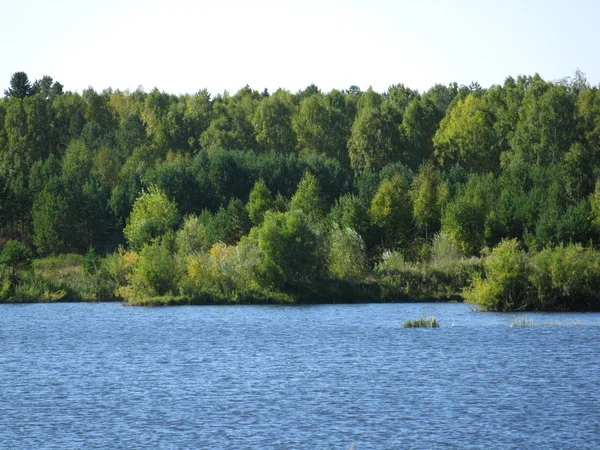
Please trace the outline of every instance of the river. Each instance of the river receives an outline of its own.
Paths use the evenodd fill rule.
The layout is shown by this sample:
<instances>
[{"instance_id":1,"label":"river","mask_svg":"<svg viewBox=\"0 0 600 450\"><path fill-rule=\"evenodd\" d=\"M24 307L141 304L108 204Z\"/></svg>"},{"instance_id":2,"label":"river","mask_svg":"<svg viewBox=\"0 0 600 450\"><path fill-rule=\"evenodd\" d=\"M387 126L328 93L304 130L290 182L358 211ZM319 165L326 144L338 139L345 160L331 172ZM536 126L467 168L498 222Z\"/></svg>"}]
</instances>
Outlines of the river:
<instances>
[{"instance_id":1,"label":"river","mask_svg":"<svg viewBox=\"0 0 600 450\"><path fill-rule=\"evenodd\" d=\"M513 448L600 448L600 314L526 314L537 324L565 325L511 328L512 314L475 313L464 304L396 304L284 306L212 306L157 308L135 308L108 303L0 305L0 449L130 448L293 449L360 449ZM441 325L440 329L402 329L403 321L433 314Z\"/></svg>"}]
</instances>

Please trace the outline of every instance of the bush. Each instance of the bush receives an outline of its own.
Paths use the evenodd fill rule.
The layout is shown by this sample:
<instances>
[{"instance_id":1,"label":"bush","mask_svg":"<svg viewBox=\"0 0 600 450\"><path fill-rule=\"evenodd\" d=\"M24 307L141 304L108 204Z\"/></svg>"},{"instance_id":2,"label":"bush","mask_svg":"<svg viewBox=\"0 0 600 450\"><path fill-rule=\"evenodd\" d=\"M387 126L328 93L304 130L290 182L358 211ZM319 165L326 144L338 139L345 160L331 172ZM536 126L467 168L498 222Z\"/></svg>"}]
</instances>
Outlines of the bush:
<instances>
[{"instance_id":1,"label":"bush","mask_svg":"<svg viewBox=\"0 0 600 450\"><path fill-rule=\"evenodd\" d=\"M474 277L472 286L464 291L465 301L482 310L491 311L508 311L527 308L530 293L528 275L529 277L529 268L526 255L519 247L517 240L504 240L492 251L490 256L484 261L484 267L485 277L479 276Z\"/></svg>"},{"instance_id":2,"label":"bush","mask_svg":"<svg viewBox=\"0 0 600 450\"><path fill-rule=\"evenodd\" d=\"M532 270L530 276L531 285L537 295L532 301L534 309L551 310L569 310L576 309L595 310L600 309L600 253L590 248L585 249L580 244L570 244L551 248L547 248L534 255L531 259Z\"/></svg>"},{"instance_id":3,"label":"bush","mask_svg":"<svg viewBox=\"0 0 600 450\"><path fill-rule=\"evenodd\" d=\"M282 288L310 283L316 280L322 272L323 261L320 238L310 226L304 214L300 210L283 213L267 212L262 226L251 231L249 238L255 241L260 251L261 261L257 269L260 284L264 287L275 287Z\"/></svg>"},{"instance_id":4,"label":"bush","mask_svg":"<svg viewBox=\"0 0 600 450\"><path fill-rule=\"evenodd\" d=\"M99 269L101 265L101 260L92 248L86 253L83 264L83 270L86 275L91 276L95 275Z\"/></svg>"},{"instance_id":5,"label":"bush","mask_svg":"<svg viewBox=\"0 0 600 450\"><path fill-rule=\"evenodd\" d=\"M32 261L32 255L30 251L17 241L8 241L0 255L0 265L7 267L10 272L10 278L13 283L17 280L18 271L31 268Z\"/></svg>"},{"instance_id":6,"label":"bush","mask_svg":"<svg viewBox=\"0 0 600 450\"><path fill-rule=\"evenodd\" d=\"M168 199L164 192L156 188L152 188L143 192L136 200L124 231L125 238L130 246L138 251L153 238L160 236L170 229L176 224L178 216L177 206L174 202Z\"/></svg>"},{"instance_id":7,"label":"bush","mask_svg":"<svg viewBox=\"0 0 600 450\"><path fill-rule=\"evenodd\" d=\"M329 237L329 243L328 266L330 276L341 280L359 280L363 278L366 272L366 263L365 244L361 237L357 232L350 228L342 229L335 225L330 232Z\"/></svg>"}]
</instances>

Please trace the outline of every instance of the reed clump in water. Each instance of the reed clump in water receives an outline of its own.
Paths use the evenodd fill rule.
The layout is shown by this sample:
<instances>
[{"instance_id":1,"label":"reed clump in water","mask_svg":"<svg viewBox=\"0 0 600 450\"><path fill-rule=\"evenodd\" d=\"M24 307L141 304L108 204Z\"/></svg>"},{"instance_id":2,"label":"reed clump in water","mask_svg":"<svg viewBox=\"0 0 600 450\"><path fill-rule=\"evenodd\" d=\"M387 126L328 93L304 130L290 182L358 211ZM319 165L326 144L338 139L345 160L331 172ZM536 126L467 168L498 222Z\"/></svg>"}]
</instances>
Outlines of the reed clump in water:
<instances>
[{"instance_id":1,"label":"reed clump in water","mask_svg":"<svg viewBox=\"0 0 600 450\"><path fill-rule=\"evenodd\" d=\"M580 323L577 321L571 324L559 324L551 323L543 324L535 323L532 319L522 316L518 316L513 319L511 323L511 327L543 327L574 326L580 326Z\"/></svg>"},{"instance_id":2,"label":"reed clump in water","mask_svg":"<svg viewBox=\"0 0 600 450\"><path fill-rule=\"evenodd\" d=\"M440 327L435 317L429 316L430 317L425 317L414 320L409 320L402 325L402 328L438 328Z\"/></svg>"}]
</instances>

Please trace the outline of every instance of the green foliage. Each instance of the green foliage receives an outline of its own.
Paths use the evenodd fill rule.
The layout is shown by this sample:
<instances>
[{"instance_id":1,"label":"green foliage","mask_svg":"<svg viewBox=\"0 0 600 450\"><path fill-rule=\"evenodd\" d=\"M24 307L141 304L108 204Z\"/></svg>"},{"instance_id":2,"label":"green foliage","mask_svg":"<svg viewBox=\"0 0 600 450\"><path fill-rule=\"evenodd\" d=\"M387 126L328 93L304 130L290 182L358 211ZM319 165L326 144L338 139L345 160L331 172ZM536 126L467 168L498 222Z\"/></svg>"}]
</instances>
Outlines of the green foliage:
<instances>
[{"instance_id":1,"label":"green foliage","mask_svg":"<svg viewBox=\"0 0 600 450\"><path fill-rule=\"evenodd\" d=\"M159 241L156 241L143 248L138 257L132 258L132 273L127 277L128 285L119 289L116 293L129 302L133 304L149 297L160 296L177 292L183 273L181 266L176 259L170 252L166 245Z\"/></svg>"},{"instance_id":2,"label":"green foliage","mask_svg":"<svg viewBox=\"0 0 600 450\"><path fill-rule=\"evenodd\" d=\"M264 218L264 214L269 210L273 209L274 203L271 193L262 179L256 182L249 195L249 200L246 206L249 218L253 225L260 225Z\"/></svg>"},{"instance_id":3,"label":"green foliage","mask_svg":"<svg viewBox=\"0 0 600 450\"><path fill-rule=\"evenodd\" d=\"M453 245L448 234L439 232L435 234L432 241L431 256L431 261L434 263L442 263L461 259L462 255Z\"/></svg>"},{"instance_id":4,"label":"green foliage","mask_svg":"<svg viewBox=\"0 0 600 450\"><path fill-rule=\"evenodd\" d=\"M79 186L83 186L86 179L88 177L93 165L93 155L86 147L84 141L78 140L70 143L66 150L62 160L62 171L69 181Z\"/></svg>"},{"instance_id":5,"label":"green foliage","mask_svg":"<svg viewBox=\"0 0 600 450\"><path fill-rule=\"evenodd\" d=\"M380 231L382 244L385 249L394 249L398 243L402 243L409 237L412 218L411 210L412 206L407 183L400 175L396 175L390 179L383 181L373 199L369 211L371 221Z\"/></svg>"},{"instance_id":6,"label":"green foliage","mask_svg":"<svg viewBox=\"0 0 600 450\"><path fill-rule=\"evenodd\" d=\"M291 94L283 90L278 90L276 93L266 98L259 103L256 109L253 119L254 128L256 133L256 139L262 151L293 152L296 142L296 137L292 128L292 117L294 110Z\"/></svg>"},{"instance_id":7,"label":"green foliage","mask_svg":"<svg viewBox=\"0 0 600 450\"><path fill-rule=\"evenodd\" d=\"M530 295L529 284L529 276L530 270L526 255L520 248L516 240L505 240L492 250L491 254L484 262L485 277L480 276L474 277L472 286L464 291L464 297L466 302L481 310L506 312L525 308Z\"/></svg>"},{"instance_id":8,"label":"green foliage","mask_svg":"<svg viewBox=\"0 0 600 450\"><path fill-rule=\"evenodd\" d=\"M26 73L24 72L16 72L11 76L10 85L8 89L4 91L4 95L8 97L18 98L22 99L35 93L33 89Z\"/></svg>"},{"instance_id":9,"label":"green foliage","mask_svg":"<svg viewBox=\"0 0 600 450\"><path fill-rule=\"evenodd\" d=\"M360 235L354 230L350 228L341 228L338 226L333 226L329 234L328 251L329 251L327 262L330 276L335 279L361 281L367 272L365 244Z\"/></svg>"},{"instance_id":10,"label":"green foliage","mask_svg":"<svg viewBox=\"0 0 600 450\"><path fill-rule=\"evenodd\" d=\"M32 210L33 222L33 241L39 253L46 254L65 252L71 249L68 240L73 235L72 228L73 223L70 219L68 197L67 189L63 180L54 177L46 186L42 192L35 197Z\"/></svg>"},{"instance_id":11,"label":"green foliage","mask_svg":"<svg viewBox=\"0 0 600 450\"><path fill-rule=\"evenodd\" d=\"M228 245L234 245L245 235L250 231L251 225L247 212L241 200L237 199L231 199L226 208L221 206L215 215L213 220L213 224L215 235L217 242L222 242Z\"/></svg>"},{"instance_id":12,"label":"green foliage","mask_svg":"<svg viewBox=\"0 0 600 450\"><path fill-rule=\"evenodd\" d=\"M369 232L369 225L368 206L358 197L351 194L347 194L338 198L332 207L329 216L330 222L338 225L343 229L349 228L357 231L361 236Z\"/></svg>"},{"instance_id":13,"label":"green foliage","mask_svg":"<svg viewBox=\"0 0 600 450\"><path fill-rule=\"evenodd\" d=\"M186 255L206 251L209 249L212 244L209 235L210 231L206 225L196 216L192 215L185 218L181 229L177 232L176 239L177 247L182 254Z\"/></svg>"},{"instance_id":14,"label":"green foliage","mask_svg":"<svg viewBox=\"0 0 600 450\"><path fill-rule=\"evenodd\" d=\"M284 213L267 212L264 222L260 228L254 228L249 235L250 240L255 242L258 248L261 260L257 268L260 285L282 288L287 286L296 287L303 284L309 284L320 276L323 263L322 249L320 237L313 231L305 214L297 210Z\"/></svg>"},{"instance_id":15,"label":"green foliage","mask_svg":"<svg viewBox=\"0 0 600 450\"><path fill-rule=\"evenodd\" d=\"M445 208L442 220L442 233L447 234L453 246L466 256L477 255L486 244L486 235L488 231L486 227L487 219L495 202L497 195L497 186L493 176L490 174L486 176L473 176L461 192Z\"/></svg>"},{"instance_id":16,"label":"green foliage","mask_svg":"<svg viewBox=\"0 0 600 450\"><path fill-rule=\"evenodd\" d=\"M497 169L499 165L499 154L495 146L494 119L486 100L470 94L465 100L460 100L448 115L442 120L433 140L435 148L435 155L442 166L449 166L455 163L459 163L465 167L480 171L492 171Z\"/></svg>"},{"instance_id":17,"label":"green foliage","mask_svg":"<svg viewBox=\"0 0 600 450\"><path fill-rule=\"evenodd\" d=\"M570 94L565 86L553 85L537 78L526 92L519 113L519 121L511 145L517 155L525 161L541 165L558 164L566 152L570 149L576 135L575 114L575 97Z\"/></svg>"},{"instance_id":18,"label":"green foliage","mask_svg":"<svg viewBox=\"0 0 600 450\"><path fill-rule=\"evenodd\" d=\"M530 300L530 308L544 310L597 310L600 306L600 253L592 248L584 248L579 244L570 244L542 250L531 257L531 270L530 281L536 296Z\"/></svg>"},{"instance_id":19,"label":"green foliage","mask_svg":"<svg viewBox=\"0 0 600 450\"><path fill-rule=\"evenodd\" d=\"M95 275L99 271L101 264L101 259L95 252L93 248L89 248L91 249L86 253L85 258L83 264L83 271L86 275L91 276Z\"/></svg>"},{"instance_id":20,"label":"green foliage","mask_svg":"<svg viewBox=\"0 0 600 450\"><path fill-rule=\"evenodd\" d=\"M594 192L590 195L589 200L592 212L592 223L594 227L598 230L600 230L600 178L596 182Z\"/></svg>"},{"instance_id":21,"label":"green foliage","mask_svg":"<svg viewBox=\"0 0 600 450\"><path fill-rule=\"evenodd\" d=\"M35 302L42 301L108 301L115 300L114 292L118 286L106 273L105 266L105 260L97 259L97 271L92 275L85 271L86 258L82 255L72 254L64 254L58 256L35 260L33 264L36 275L23 284L30 285L32 289L41 290L41 294L37 298L30 300Z\"/></svg>"},{"instance_id":22,"label":"green foliage","mask_svg":"<svg viewBox=\"0 0 600 450\"><path fill-rule=\"evenodd\" d=\"M347 144L353 119L351 108L343 94L335 90L326 95L317 94L304 98L300 103L298 112L294 117L293 126L297 135L298 147L303 153L321 155L335 158L345 167L349 167L350 163L347 148Z\"/></svg>"},{"instance_id":23,"label":"green foliage","mask_svg":"<svg viewBox=\"0 0 600 450\"><path fill-rule=\"evenodd\" d=\"M178 217L177 205L167 197L164 192L156 188L151 188L141 194L135 202L130 216L124 231L125 236L130 246L135 249L140 249L153 238L158 237L170 230L177 223Z\"/></svg>"},{"instance_id":24,"label":"green foliage","mask_svg":"<svg viewBox=\"0 0 600 450\"><path fill-rule=\"evenodd\" d=\"M428 97L421 98L413 98L408 105L403 115L402 122L400 128L406 148L405 155L403 159L407 161L412 168L416 168L423 162L432 157L434 152L433 139L443 114L437 109L435 103Z\"/></svg>"},{"instance_id":25,"label":"green foliage","mask_svg":"<svg viewBox=\"0 0 600 450\"><path fill-rule=\"evenodd\" d=\"M511 321L511 327L526 327L535 326L534 322L532 319L524 317L525 316L521 316L517 317Z\"/></svg>"},{"instance_id":26,"label":"green foliage","mask_svg":"<svg viewBox=\"0 0 600 450\"><path fill-rule=\"evenodd\" d=\"M384 274L390 274L399 272L405 268L405 260L403 252L398 250L394 251L385 250L383 253L381 261L375 266L374 271L375 273L383 275Z\"/></svg>"},{"instance_id":27,"label":"green foliage","mask_svg":"<svg viewBox=\"0 0 600 450\"><path fill-rule=\"evenodd\" d=\"M301 180L295 193L290 202L290 209L304 212L308 218L310 222L316 224L323 220L325 216L325 204L322 195L320 183L312 173L306 172Z\"/></svg>"},{"instance_id":28,"label":"green foliage","mask_svg":"<svg viewBox=\"0 0 600 450\"><path fill-rule=\"evenodd\" d=\"M351 129L351 135L348 141L348 151L351 167L357 172L368 170L379 170L392 160L393 156L394 140L396 131L392 124L392 119L388 113L382 109L380 95L368 90L361 98L362 105L359 110Z\"/></svg>"},{"instance_id":29,"label":"green foliage","mask_svg":"<svg viewBox=\"0 0 600 450\"><path fill-rule=\"evenodd\" d=\"M8 241L0 255L0 265L6 267L10 270L10 278L12 283L16 282L18 278L18 271L28 269L32 263L32 253L18 241Z\"/></svg>"},{"instance_id":30,"label":"green foliage","mask_svg":"<svg viewBox=\"0 0 600 450\"><path fill-rule=\"evenodd\" d=\"M376 299L445 298L453 296L476 268L458 255L483 255L504 240L517 239L529 252L529 264L538 250L573 243L596 245L600 234L600 187L594 187L600 173L600 90L589 86L581 72L573 79L547 83L538 76L508 77L504 83L484 90L479 84L436 86L422 94L399 83L382 93L356 88L324 94L314 85L293 95L284 90L261 93L246 86L236 93L211 96L207 91L177 96L156 90L67 92L48 75L30 84L25 73L15 73L0 108L0 227L4 241L17 240L42 256L72 252L83 254L90 249L104 254L127 242L133 251L159 242L182 269L191 256L208 260L205 286L182 274L181 291L159 295L144 286L133 292L140 254L118 250L85 269L83 263L40 269L35 275L19 270L23 278L14 283L7 275L0 283L0 297L17 301L16 292L24 299L112 299L117 289L124 298L163 303L230 301L277 301L336 298ZM318 241L316 252L295 271L285 267L301 257L288 248L281 259L256 239L267 215L276 215L278 234L299 214L298 238ZM544 287L556 300L542 302L531 281L525 308L592 308L595 302L587 290L579 303L569 295ZM361 241L370 264L376 264L385 250L391 250L372 274L364 272ZM289 243L289 248L302 248L304 241ZM175 235L179 216L187 218Z\"/></svg>"},{"instance_id":31,"label":"green foliage","mask_svg":"<svg viewBox=\"0 0 600 450\"><path fill-rule=\"evenodd\" d=\"M447 186L443 183L439 174L435 169L432 163L425 163L420 168L418 174L414 177L411 189L411 194L413 206L413 215L416 225L425 232L425 239L429 239L429 234L433 234L439 230L441 223L442 210L448 198L449 194Z\"/></svg>"}]
</instances>

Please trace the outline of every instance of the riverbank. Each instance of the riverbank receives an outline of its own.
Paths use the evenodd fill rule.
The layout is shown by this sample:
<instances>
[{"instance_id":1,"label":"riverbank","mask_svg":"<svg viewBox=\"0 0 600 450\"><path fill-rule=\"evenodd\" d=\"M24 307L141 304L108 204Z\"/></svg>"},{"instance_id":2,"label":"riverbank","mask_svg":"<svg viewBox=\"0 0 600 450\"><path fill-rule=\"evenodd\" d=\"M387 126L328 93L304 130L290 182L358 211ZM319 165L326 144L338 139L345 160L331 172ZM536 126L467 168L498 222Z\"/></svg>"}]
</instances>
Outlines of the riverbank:
<instances>
[{"instance_id":1,"label":"riverbank","mask_svg":"<svg viewBox=\"0 0 600 450\"><path fill-rule=\"evenodd\" d=\"M473 275L481 271L481 260L474 258L434 264L402 264L369 274L362 280L341 280L323 279L284 290L262 289L250 285L247 289L232 289L227 296L213 287L195 291L184 285L178 286L178 292L171 292L164 295L123 298L128 292L127 287L132 277L131 267L134 263L130 253L124 252L103 258L97 258L86 266L86 256L72 254L62 255L35 260L30 271L23 271L14 286L5 282L6 288L0 303L100 302L120 301L127 305L134 306L214 305L223 304L295 304L433 302L462 301L462 291L468 284Z\"/></svg>"},{"instance_id":2,"label":"riverbank","mask_svg":"<svg viewBox=\"0 0 600 450\"><path fill-rule=\"evenodd\" d=\"M131 306L220 305L229 304L321 304L344 303L465 302L477 310L502 312L521 311L600 311L600 251L573 244L525 252L515 240L505 241L481 258L457 258L421 263L388 260L365 272L361 278L335 279L321 276L278 287L249 282L238 276L241 268L228 266L216 257L217 264L198 255L185 266L176 256L161 262L160 258L144 258L134 252L121 250L101 259L92 253L85 256L69 254L35 260L30 269L21 271L11 277L3 272L0 290L0 303L79 302L118 301ZM149 283L171 286L161 292L148 288Z\"/></svg>"}]
</instances>

